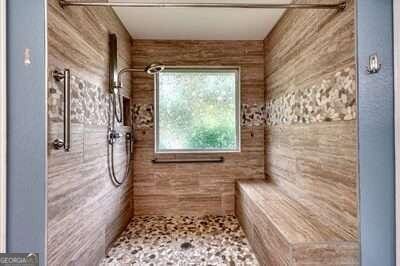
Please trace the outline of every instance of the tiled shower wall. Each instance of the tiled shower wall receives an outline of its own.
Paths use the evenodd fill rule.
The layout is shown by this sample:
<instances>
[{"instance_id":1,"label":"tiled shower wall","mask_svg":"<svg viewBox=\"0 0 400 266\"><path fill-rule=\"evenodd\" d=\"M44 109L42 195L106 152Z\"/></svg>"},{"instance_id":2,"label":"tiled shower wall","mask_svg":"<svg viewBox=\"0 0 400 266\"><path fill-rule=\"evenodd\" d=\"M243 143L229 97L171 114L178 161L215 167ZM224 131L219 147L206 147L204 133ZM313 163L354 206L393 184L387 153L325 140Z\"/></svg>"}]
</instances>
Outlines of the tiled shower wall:
<instances>
[{"instance_id":1,"label":"tiled shower wall","mask_svg":"<svg viewBox=\"0 0 400 266\"><path fill-rule=\"evenodd\" d=\"M48 224L48 265L64 265L78 263L82 265L94 265L105 253L106 248L124 228L132 215L132 177L128 179L121 187L116 188L110 179L107 166L107 134L109 100L108 87L108 64L109 60L108 33L116 33L118 37L118 62L120 68L130 66L131 50L131 38L111 8L84 8L78 7L61 9L57 0L48 0L48 60L49 80L48 103ZM72 75L71 81L72 135L71 151L55 150L52 145L54 138L63 136L63 82L56 82L49 73L55 69L62 70L69 67ZM125 146L122 141L117 147L116 165L118 174L122 174L126 158ZM127 85L122 92L125 96L130 96L130 80L128 74L123 83ZM120 130L126 132L130 128L120 126Z\"/></svg>"},{"instance_id":2,"label":"tiled shower wall","mask_svg":"<svg viewBox=\"0 0 400 266\"><path fill-rule=\"evenodd\" d=\"M224 156L226 161L222 164L176 164L158 165L151 162L154 157L154 133L152 115L154 88L154 80L145 74L135 73L132 79L134 111L137 115L134 134L137 140L134 155L134 205L135 215L190 215L213 214L234 214L234 192L235 180L239 178L264 178L264 125L263 121L264 89L264 54L262 41L166 41L134 40L132 48L132 59L134 67L142 67L152 62L160 62L168 65L189 66L241 66L241 98L243 113L241 134L242 148L242 153L218 154L212 156ZM210 157L210 155L164 155L159 157L165 158L188 157Z\"/></svg>"},{"instance_id":3,"label":"tiled shower wall","mask_svg":"<svg viewBox=\"0 0 400 266\"><path fill-rule=\"evenodd\" d=\"M266 153L265 158L266 175L282 189L309 208L317 210L323 218L335 223L338 228L343 228L348 234L350 239L358 240L357 225L357 174L356 101L354 1L348 1L348 6L344 12L313 10L300 11L296 10L287 11L264 42L265 48L266 118L267 124L265 142Z\"/></svg>"}]
</instances>

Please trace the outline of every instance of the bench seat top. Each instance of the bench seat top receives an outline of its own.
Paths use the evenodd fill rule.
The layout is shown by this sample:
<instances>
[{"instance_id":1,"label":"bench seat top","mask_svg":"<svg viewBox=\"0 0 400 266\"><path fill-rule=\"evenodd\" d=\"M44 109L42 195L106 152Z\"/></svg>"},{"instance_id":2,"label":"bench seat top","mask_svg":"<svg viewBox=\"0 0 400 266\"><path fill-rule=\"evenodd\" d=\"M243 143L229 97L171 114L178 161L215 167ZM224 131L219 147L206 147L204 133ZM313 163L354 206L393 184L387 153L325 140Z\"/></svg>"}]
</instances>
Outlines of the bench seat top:
<instances>
[{"instance_id":1,"label":"bench seat top","mask_svg":"<svg viewBox=\"0 0 400 266\"><path fill-rule=\"evenodd\" d=\"M358 241L353 235L349 234L345 226L338 226L337 223L331 223L325 219L320 219L321 215L312 211L297 201L288 196L275 185L263 179L255 180L239 180L237 183L239 191L244 194L251 202L255 204L260 215L256 216L260 219L268 219L264 222L270 222L290 244L319 243L336 241L337 242ZM325 211L321 208L321 212Z\"/></svg>"}]
</instances>

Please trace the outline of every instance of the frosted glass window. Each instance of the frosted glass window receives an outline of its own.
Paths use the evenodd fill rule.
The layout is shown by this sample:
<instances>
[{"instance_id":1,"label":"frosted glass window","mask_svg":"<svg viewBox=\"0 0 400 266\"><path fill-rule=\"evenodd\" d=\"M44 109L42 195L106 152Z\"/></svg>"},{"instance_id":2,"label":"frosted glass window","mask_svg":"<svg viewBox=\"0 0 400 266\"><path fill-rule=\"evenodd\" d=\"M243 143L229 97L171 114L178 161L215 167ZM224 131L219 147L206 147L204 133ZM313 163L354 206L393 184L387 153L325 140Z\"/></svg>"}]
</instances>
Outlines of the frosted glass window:
<instances>
[{"instance_id":1,"label":"frosted glass window","mask_svg":"<svg viewBox=\"0 0 400 266\"><path fill-rule=\"evenodd\" d=\"M156 152L160 153L223 152L231 152L240 151L240 112L239 70L235 68L221 69L178 69L168 68L156 76L156 102L155 106L156 122Z\"/></svg>"}]
</instances>

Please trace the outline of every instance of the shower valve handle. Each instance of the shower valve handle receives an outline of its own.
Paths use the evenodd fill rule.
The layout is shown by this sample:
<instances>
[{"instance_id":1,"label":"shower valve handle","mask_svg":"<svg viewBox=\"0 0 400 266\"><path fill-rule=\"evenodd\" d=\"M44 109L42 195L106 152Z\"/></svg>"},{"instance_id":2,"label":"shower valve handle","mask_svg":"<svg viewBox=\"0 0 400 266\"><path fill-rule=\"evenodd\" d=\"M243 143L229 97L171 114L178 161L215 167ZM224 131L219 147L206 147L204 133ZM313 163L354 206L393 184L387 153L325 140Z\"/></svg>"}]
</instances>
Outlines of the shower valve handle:
<instances>
[{"instance_id":1,"label":"shower valve handle","mask_svg":"<svg viewBox=\"0 0 400 266\"><path fill-rule=\"evenodd\" d=\"M119 139L121 136L121 134L115 131L114 131L110 133L110 138L113 139Z\"/></svg>"},{"instance_id":2,"label":"shower valve handle","mask_svg":"<svg viewBox=\"0 0 400 266\"><path fill-rule=\"evenodd\" d=\"M56 149L60 149L64 147L64 141L62 139L58 138L54 140L53 144L55 148Z\"/></svg>"},{"instance_id":3,"label":"shower valve handle","mask_svg":"<svg viewBox=\"0 0 400 266\"><path fill-rule=\"evenodd\" d=\"M115 143L117 139L121 138L122 135L118 132L115 130L110 130L108 134L108 139L110 144L111 144Z\"/></svg>"}]
</instances>

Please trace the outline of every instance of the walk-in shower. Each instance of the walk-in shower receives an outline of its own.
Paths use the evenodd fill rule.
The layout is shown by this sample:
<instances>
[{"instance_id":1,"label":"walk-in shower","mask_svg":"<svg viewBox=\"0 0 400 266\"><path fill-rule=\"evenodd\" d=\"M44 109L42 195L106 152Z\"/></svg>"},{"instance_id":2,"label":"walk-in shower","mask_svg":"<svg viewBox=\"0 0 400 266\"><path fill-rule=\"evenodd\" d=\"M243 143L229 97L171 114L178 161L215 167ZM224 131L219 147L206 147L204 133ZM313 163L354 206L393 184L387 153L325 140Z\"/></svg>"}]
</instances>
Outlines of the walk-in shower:
<instances>
[{"instance_id":1,"label":"walk-in shower","mask_svg":"<svg viewBox=\"0 0 400 266\"><path fill-rule=\"evenodd\" d=\"M130 159L132 148L133 138L132 133L128 132L125 134L126 148L126 164L125 171L122 178L118 178L115 169L115 148L114 146L118 140L124 135L117 131L116 122L121 123L123 119L123 109L120 90L123 88L122 80L122 76L124 73L135 72L143 72L151 75L155 75L165 69L164 65L156 63L153 63L143 68L124 68L118 71L117 56L118 58L117 43L117 38L115 34L110 34L110 88L109 109L109 121L107 137L108 137L108 166L111 178L113 182L116 186L120 186L124 181L130 172Z\"/></svg>"},{"instance_id":2,"label":"walk-in shower","mask_svg":"<svg viewBox=\"0 0 400 266\"><path fill-rule=\"evenodd\" d=\"M110 34L110 84L109 111L108 115L109 119L107 138L108 138L108 166L111 178L116 186L121 185L130 172L130 158L133 139L131 132L125 133L127 161L125 171L122 178L118 179L114 167L114 160L115 144L123 135L117 130L116 123L123 122L123 110L120 90L123 87L121 79L122 74L129 72L144 72L150 75L154 75L164 70L165 66L161 64L154 63L144 68L124 68L118 72L117 59L118 55L117 50L117 38L115 34ZM295 3L283 4L235 3L202 3L186 2L173 3L155 2L151 3L127 2L81 1L67 0L59 0L59 4L63 8L74 6L132 7L148 7L155 8L159 7L166 8L224 8L259 9L331 9L340 11L344 11L347 4L345 1L337 3L318 3L296 4ZM57 148L65 145L56 139L55 145ZM221 160L217 159L218 163Z\"/></svg>"},{"instance_id":3,"label":"walk-in shower","mask_svg":"<svg viewBox=\"0 0 400 266\"><path fill-rule=\"evenodd\" d=\"M133 139L131 132L125 133L127 161L125 172L120 180L118 179L114 167L114 145L123 135L118 130L115 122L119 123L123 122L123 114L122 97L120 91L123 86L121 79L122 74L129 72L144 72L150 75L154 75L164 70L165 66L161 64L154 63L144 68L125 68L119 71L117 64L117 38L115 34L110 34L110 82L109 86L110 90L108 121L108 131L107 135L108 141L108 155L109 161L108 166L111 177L115 185L121 185L130 172L130 157ZM160 8L219 8L264 9L331 9L340 11L344 11L347 5L346 1L335 3L307 3L303 4L291 3L286 4L266 3L210 3L182 2L176 3L154 2L150 3L134 2L118 2L59 0L59 4L63 8L75 6L124 7L134 7L139 8L143 7ZM69 112L65 112L64 140L58 139L54 141L55 148L59 149L64 148L67 152L69 149L69 137L70 133L69 124ZM65 91L68 91L69 80L65 78ZM68 77L68 73L62 75L56 74L55 78ZM69 105L68 96L65 100L66 104L66 111Z\"/></svg>"}]
</instances>

